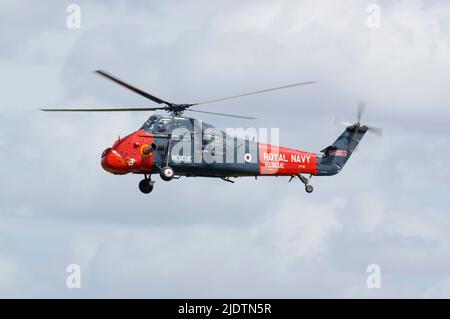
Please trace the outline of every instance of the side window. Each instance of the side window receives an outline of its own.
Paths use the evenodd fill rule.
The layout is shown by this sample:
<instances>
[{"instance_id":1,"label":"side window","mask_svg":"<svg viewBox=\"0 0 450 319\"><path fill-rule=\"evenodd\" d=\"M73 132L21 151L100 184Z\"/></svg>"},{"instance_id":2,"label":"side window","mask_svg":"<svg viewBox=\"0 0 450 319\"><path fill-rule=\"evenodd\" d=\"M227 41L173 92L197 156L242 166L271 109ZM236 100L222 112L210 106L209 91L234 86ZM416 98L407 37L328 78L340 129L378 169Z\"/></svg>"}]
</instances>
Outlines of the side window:
<instances>
[{"instance_id":1,"label":"side window","mask_svg":"<svg viewBox=\"0 0 450 319\"><path fill-rule=\"evenodd\" d=\"M171 129L171 133L181 133L183 134L175 137L180 138L186 141L190 141L191 140L191 136L190 135L192 131L192 127L191 122L187 119L176 119L172 121Z\"/></svg>"},{"instance_id":2,"label":"side window","mask_svg":"<svg viewBox=\"0 0 450 319\"><path fill-rule=\"evenodd\" d=\"M213 142L214 138L214 136L210 134L203 134L202 145L202 149L204 150L206 146L212 142Z\"/></svg>"},{"instance_id":3,"label":"side window","mask_svg":"<svg viewBox=\"0 0 450 319\"><path fill-rule=\"evenodd\" d=\"M176 129L182 127L187 127L189 123L189 121L185 119L174 119L172 123L173 130L174 129Z\"/></svg>"},{"instance_id":4,"label":"side window","mask_svg":"<svg viewBox=\"0 0 450 319\"><path fill-rule=\"evenodd\" d=\"M209 129L203 132L202 145L202 150L205 151L211 152L211 155L217 155L224 154L225 152L225 147L223 135L223 134L224 133L217 129Z\"/></svg>"},{"instance_id":5,"label":"side window","mask_svg":"<svg viewBox=\"0 0 450 319\"><path fill-rule=\"evenodd\" d=\"M220 135L214 132L203 132L202 147L202 149L205 149L206 146L210 144L211 144L211 146L215 145L217 143L221 143L222 141L222 139Z\"/></svg>"}]
</instances>

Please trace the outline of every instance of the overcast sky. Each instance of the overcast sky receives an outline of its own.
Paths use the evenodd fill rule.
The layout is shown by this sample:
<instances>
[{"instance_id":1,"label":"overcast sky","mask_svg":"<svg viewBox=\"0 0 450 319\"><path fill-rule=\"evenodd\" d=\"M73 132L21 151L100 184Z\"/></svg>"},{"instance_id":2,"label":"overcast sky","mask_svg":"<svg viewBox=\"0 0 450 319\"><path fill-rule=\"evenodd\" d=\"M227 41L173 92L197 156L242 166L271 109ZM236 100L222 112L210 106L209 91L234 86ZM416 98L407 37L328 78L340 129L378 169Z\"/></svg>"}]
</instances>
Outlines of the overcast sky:
<instances>
[{"instance_id":1,"label":"overcast sky","mask_svg":"<svg viewBox=\"0 0 450 319\"><path fill-rule=\"evenodd\" d=\"M450 297L450 127L450 3L446 1L362 1L133 1L133 6L124 1L80 1L81 29L67 28L67 6L73 2L57 1L0 1L0 99L0 297L294 297ZM301 182L280 178L240 179L234 184L212 179L188 178L163 183L157 176L154 190L149 196L138 192L139 175L114 176L101 170L100 153L117 138L138 129L150 114L51 114L38 111L42 106L152 106L151 102L91 73L102 68L166 100L186 103L296 82L314 80L318 84L206 106L202 110L257 116L256 121L205 116L201 119L222 128L233 127L279 128L281 145L316 152L331 144L343 129L330 125L333 114L351 122L356 118L356 104L362 99L368 104L363 122L384 127L383 138L367 134L358 150L338 176L312 178L315 192L307 195ZM378 264L381 268L382 287L378 289L366 288L367 265ZM81 289L66 288L67 265L81 265ZM380 28L370 28L367 24L371 4L375 2L380 10Z\"/></svg>"}]
</instances>

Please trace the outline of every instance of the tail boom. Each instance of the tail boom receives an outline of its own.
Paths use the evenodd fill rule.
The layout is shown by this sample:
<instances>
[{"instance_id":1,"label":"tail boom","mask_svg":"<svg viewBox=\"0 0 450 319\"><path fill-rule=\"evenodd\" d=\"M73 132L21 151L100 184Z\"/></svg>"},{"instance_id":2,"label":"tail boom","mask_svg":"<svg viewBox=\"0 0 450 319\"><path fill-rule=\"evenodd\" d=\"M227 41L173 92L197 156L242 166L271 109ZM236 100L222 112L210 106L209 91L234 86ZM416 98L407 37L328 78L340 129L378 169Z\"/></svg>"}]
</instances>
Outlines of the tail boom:
<instances>
[{"instance_id":1,"label":"tail boom","mask_svg":"<svg viewBox=\"0 0 450 319\"><path fill-rule=\"evenodd\" d=\"M367 127L356 124L346 128L346 129L333 144L321 151L324 154L318 159L317 176L326 176L335 175L339 173L345 165L348 160L367 131Z\"/></svg>"}]
</instances>

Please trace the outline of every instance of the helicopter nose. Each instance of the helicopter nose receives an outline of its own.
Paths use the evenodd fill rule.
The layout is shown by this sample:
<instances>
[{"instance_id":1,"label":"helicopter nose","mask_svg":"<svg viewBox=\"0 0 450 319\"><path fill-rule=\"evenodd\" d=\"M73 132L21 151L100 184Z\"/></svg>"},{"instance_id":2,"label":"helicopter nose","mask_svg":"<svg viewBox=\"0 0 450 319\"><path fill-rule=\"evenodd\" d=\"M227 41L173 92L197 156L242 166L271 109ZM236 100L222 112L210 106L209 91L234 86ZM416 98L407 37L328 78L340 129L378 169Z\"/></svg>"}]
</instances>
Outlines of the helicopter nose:
<instances>
[{"instance_id":1,"label":"helicopter nose","mask_svg":"<svg viewBox=\"0 0 450 319\"><path fill-rule=\"evenodd\" d=\"M111 173L116 174L126 174L127 164L126 162L118 152L111 148L106 148L102 154L102 157L101 164L104 170Z\"/></svg>"}]
</instances>

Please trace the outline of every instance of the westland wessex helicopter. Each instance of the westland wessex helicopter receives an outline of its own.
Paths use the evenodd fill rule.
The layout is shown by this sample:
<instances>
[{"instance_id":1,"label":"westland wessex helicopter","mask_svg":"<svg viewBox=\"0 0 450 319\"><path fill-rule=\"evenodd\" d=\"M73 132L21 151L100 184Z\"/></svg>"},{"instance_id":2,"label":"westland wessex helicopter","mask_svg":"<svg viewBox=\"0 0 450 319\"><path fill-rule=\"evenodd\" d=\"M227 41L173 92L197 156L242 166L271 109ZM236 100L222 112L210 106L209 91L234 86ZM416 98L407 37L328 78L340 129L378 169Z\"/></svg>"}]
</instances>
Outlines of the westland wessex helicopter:
<instances>
[{"instance_id":1,"label":"westland wessex helicopter","mask_svg":"<svg viewBox=\"0 0 450 319\"><path fill-rule=\"evenodd\" d=\"M126 108L46 108L41 111L62 112L97 112L148 111L165 110L169 115L151 115L139 130L115 141L112 146L104 150L101 156L101 166L109 173L121 175L131 173L144 175L144 179L140 181L139 188L145 195L153 191L154 181L150 178L154 174L159 174L162 180L169 181L183 177L211 177L234 183L231 178L250 176L289 176L291 180L297 177L305 186L306 193L313 192L313 186L309 183L311 176L331 176L340 172L367 131L381 135L381 129L360 124L364 103L359 104L356 124L341 122L336 123L346 127L344 131L333 144L323 149L320 154L287 148L260 142L248 137L238 138L201 121L183 116L185 111L248 119L255 118L244 116L204 111L190 108L192 107L260 93L316 83L312 81L299 83L241 94L224 98L189 104L177 104L166 101L137 88L106 72L97 69L96 73L109 79L162 106L158 107Z\"/></svg>"}]
</instances>

